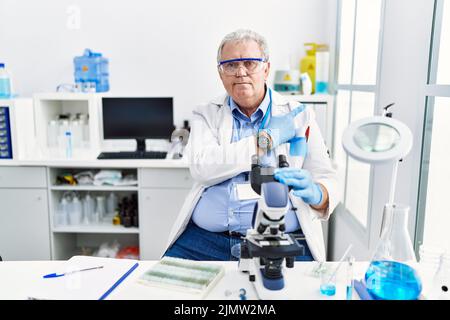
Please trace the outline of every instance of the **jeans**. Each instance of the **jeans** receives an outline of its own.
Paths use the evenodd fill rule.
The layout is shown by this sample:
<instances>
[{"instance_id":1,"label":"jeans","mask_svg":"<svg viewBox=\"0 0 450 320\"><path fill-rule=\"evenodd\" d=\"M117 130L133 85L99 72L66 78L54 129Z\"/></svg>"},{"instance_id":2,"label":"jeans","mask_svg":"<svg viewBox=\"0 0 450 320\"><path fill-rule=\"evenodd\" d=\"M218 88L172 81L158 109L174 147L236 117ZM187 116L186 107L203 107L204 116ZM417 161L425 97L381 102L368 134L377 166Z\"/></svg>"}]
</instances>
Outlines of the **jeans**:
<instances>
[{"instance_id":1,"label":"jeans","mask_svg":"<svg viewBox=\"0 0 450 320\"><path fill-rule=\"evenodd\" d=\"M203 261L236 261L239 259L231 254L233 246L242 242L242 239L221 233L217 233L208 231L199 227L194 222L190 221L184 232L166 252L164 256ZM296 261L314 261L310 251L306 242L303 238L299 240L297 240L299 244L305 246L304 255L296 257ZM233 251L237 249L236 246Z\"/></svg>"}]
</instances>

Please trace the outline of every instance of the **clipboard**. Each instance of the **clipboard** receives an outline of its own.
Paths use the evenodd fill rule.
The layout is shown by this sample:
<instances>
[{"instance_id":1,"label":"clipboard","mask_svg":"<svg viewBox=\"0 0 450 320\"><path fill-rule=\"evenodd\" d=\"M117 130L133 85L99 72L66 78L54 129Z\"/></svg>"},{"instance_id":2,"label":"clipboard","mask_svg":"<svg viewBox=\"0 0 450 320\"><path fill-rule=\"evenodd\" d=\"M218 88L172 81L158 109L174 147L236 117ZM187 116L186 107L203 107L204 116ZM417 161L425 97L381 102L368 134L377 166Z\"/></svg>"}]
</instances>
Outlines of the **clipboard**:
<instances>
[{"instance_id":1,"label":"clipboard","mask_svg":"<svg viewBox=\"0 0 450 320\"><path fill-rule=\"evenodd\" d=\"M104 300L125 281L125 280L139 265L136 260L106 258L83 256L74 256L67 261L64 265L48 271L53 272L64 273L79 269L102 265L103 268L89 271L74 273L69 275L56 278L43 278L43 274L36 274L34 282L28 294L28 299L35 300Z\"/></svg>"}]
</instances>

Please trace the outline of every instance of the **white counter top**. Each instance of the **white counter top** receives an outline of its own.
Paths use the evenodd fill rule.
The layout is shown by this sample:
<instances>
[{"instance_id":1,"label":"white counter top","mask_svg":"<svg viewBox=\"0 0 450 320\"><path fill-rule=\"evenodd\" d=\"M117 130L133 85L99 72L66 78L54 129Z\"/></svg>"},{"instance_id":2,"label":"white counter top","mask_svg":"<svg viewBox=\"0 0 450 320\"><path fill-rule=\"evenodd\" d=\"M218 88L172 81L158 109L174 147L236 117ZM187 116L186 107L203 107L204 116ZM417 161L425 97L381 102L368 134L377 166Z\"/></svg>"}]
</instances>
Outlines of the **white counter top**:
<instances>
[{"instance_id":1,"label":"white counter top","mask_svg":"<svg viewBox=\"0 0 450 320\"><path fill-rule=\"evenodd\" d=\"M0 290L0 300L7 299L26 299L30 286L44 274L53 272L64 265L65 261L12 261L10 262L0 262L0 282L4 290ZM314 262L296 262L293 269L284 268L284 273L286 280L285 299L328 300L346 300L345 273L345 268L341 268L337 276L336 296L324 296L319 292L320 279L312 276L311 271L318 264ZM152 266L157 262L155 261L139 261L139 267L107 298L113 300L125 300L129 299L136 300L144 299L155 300L169 300L173 299L188 300L198 299L198 297L185 293L167 289L146 286L138 283L137 279ZM225 268L225 275L205 298L207 300L235 300L239 299L237 292L242 288L246 288L248 300L254 300L258 298L253 286L248 280L248 275L239 271L237 262L209 262L215 264L222 264ZM355 278L360 278L367 267L367 262L360 262L355 265ZM230 296L224 295L227 290L235 292ZM353 299L359 300L357 293L353 291ZM331 266L338 263L330 263Z\"/></svg>"}]
</instances>

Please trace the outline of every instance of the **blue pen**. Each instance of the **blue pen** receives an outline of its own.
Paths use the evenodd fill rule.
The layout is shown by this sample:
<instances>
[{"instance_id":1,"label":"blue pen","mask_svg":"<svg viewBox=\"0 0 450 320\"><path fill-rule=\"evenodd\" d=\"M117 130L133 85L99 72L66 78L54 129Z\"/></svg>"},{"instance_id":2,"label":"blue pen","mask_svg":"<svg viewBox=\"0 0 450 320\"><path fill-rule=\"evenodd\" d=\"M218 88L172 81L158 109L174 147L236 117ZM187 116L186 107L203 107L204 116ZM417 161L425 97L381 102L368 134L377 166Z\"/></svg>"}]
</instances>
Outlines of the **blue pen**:
<instances>
[{"instance_id":1,"label":"blue pen","mask_svg":"<svg viewBox=\"0 0 450 320\"><path fill-rule=\"evenodd\" d=\"M105 266L96 266L98 267L93 267L79 270L71 271L72 272L63 273L59 274L55 273L48 274L43 276L43 278L53 278L60 277L71 274L79 272L103 268Z\"/></svg>"}]
</instances>

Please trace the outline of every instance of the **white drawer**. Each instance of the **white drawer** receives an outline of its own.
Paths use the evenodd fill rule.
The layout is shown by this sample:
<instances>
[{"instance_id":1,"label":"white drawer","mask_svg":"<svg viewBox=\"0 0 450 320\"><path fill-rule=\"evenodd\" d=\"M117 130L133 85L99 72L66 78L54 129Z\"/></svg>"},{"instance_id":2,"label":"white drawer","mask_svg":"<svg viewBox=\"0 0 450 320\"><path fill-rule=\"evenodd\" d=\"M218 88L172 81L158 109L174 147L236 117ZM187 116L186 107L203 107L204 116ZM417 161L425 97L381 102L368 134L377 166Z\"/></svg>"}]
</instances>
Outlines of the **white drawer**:
<instances>
[{"instance_id":1,"label":"white drawer","mask_svg":"<svg viewBox=\"0 0 450 320\"><path fill-rule=\"evenodd\" d=\"M149 169L141 169L140 185L143 187L160 188L192 188L193 180L190 174L189 169L183 168L161 168Z\"/></svg>"},{"instance_id":2,"label":"white drawer","mask_svg":"<svg viewBox=\"0 0 450 320\"><path fill-rule=\"evenodd\" d=\"M23 166L13 167L6 166L4 167L0 167L0 188L46 188L47 186L46 169L43 167L27 167Z\"/></svg>"}]
</instances>

